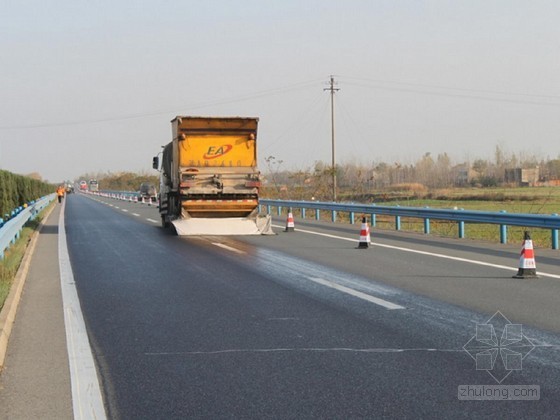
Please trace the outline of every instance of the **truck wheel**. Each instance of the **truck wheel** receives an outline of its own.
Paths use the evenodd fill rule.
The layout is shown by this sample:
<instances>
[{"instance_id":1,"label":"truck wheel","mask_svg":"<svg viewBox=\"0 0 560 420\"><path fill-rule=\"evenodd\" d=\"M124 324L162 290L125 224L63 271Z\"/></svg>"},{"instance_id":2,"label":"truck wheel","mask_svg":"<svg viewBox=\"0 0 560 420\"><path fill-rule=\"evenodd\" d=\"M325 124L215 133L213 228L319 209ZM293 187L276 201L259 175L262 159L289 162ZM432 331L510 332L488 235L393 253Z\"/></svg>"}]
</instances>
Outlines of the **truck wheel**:
<instances>
[{"instance_id":1,"label":"truck wheel","mask_svg":"<svg viewBox=\"0 0 560 420\"><path fill-rule=\"evenodd\" d=\"M165 215L162 215L161 218L161 225L164 229L169 227L170 225L170 224L167 220Z\"/></svg>"}]
</instances>

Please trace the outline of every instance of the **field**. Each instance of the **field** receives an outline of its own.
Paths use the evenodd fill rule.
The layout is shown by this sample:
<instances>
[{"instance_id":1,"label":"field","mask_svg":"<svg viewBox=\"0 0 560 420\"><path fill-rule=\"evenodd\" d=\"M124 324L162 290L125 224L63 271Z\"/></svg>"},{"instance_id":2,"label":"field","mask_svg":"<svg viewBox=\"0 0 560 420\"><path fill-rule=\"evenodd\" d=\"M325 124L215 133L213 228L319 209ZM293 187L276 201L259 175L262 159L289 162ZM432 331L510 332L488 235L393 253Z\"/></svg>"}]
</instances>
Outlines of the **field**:
<instances>
[{"instance_id":1,"label":"field","mask_svg":"<svg viewBox=\"0 0 560 420\"><path fill-rule=\"evenodd\" d=\"M560 187L527 187L525 188L469 188L438 190L421 194L403 191L396 193L378 193L375 197L382 197L382 200L353 196L348 191L344 196L353 198L346 201L373 203L381 206L426 207L434 208L457 209L530 214L560 214ZM465 224L465 238L500 242L499 225L472 224ZM435 236L452 237L458 237L458 224L453 222L430 220L430 234ZM547 229L529 229L535 247L551 248L551 232ZM422 219L401 218L401 230L423 233L424 226ZM527 228L522 227L508 226L508 243L522 243L524 234ZM376 219L376 229L395 230L395 221L393 217L378 215ZM348 215L340 214L337 219L343 223L349 223ZM323 211L322 218L330 221L330 215Z\"/></svg>"},{"instance_id":2,"label":"field","mask_svg":"<svg viewBox=\"0 0 560 420\"><path fill-rule=\"evenodd\" d=\"M525 188L457 189L438 190L428 194L423 198L408 198L402 202L397 201L396 204L418 207L451 208L462 208L470 210L497 211L505 210L510 213L547 214L560 213L560 187L526 187Z\"/></svg>"}]
</instances>

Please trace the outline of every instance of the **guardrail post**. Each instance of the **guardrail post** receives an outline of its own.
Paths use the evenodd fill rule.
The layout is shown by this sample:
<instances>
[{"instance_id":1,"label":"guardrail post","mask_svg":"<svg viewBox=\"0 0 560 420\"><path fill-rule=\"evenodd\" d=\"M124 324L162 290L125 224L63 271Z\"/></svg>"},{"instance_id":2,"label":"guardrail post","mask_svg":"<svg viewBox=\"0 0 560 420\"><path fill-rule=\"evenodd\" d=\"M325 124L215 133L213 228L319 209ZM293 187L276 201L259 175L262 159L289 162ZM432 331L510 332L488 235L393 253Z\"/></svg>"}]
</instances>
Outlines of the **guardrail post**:
<instances>
[{"instance_id":1,"label":"guardrail post","mask_svg":"<svg viewBox=\"0 0 560 420\"><path fill-rule=\"evenodd\" d=\"M556 250L559 249L559 238L558 229L552 229L551 234L551 240L552 244L550 245L553 247L551 248ZM554 216L558 216L557 212L551 215Z\"/></svg>"},{"instance_id":2,"label":"guardrail post","mask_svg":"<svg viewBox=\"0 0 560 420\"><path fill-rule=\"evenodd\" d=\"M301 215L302 219L305 219L306 217L306 210L305 208L301 208Z\"/></svg>"},{"instance_id":3,"label":"guardrail post","mask_svg":"<svg viewBox=\"0 0 560 420\"><path fill-rule=\"evenodd\" d=\"M460 239L464 239L465 237L465 222L463 221L459 221L458 224L458 236Z\"/></svg>"},{"instance_id":4,"label":"guardrail post","mask_svg":"<svg viewBox=\"0 0 560 420\"><path fill-rule=\"evenodd\" d=\"M500 241L502 244L506 244L507 242L507 225L501 224L500 225ZM500 213L508 213L504 210L501 210Z\"/></svg>"},{"instance_id":5,"label":"guardrail post","mask_svg":"<svg viewBox=\"0 0 560 420\"><path fill-rule=\"evenodd\" d=\"M397 215L395 217L395 229L398 231L402 230L401 229L401 216ZM401 207L399 206L401 205L396 205L397 208Z\"/></svg>"},{"instance_id":6,"label":"guardrail post","mask_svg":"<svg viewBox=\"0 0 560 420\"><path fill-rule=\"evenodd\" d=\"M376 226L376 214L372 213L370 216L371 222L370 226L372 227L372 228ZM376 207L376 204L372 204L372 206Z\"/></svg>"},{"instance_id":7,"label":"guardrail post","mask_svg":"<svg viewBox=\"0 0 560 420\"><path fill-rule=\"evenodd\" d=\"M356 222L356 212L365 213L370 217L372 228L376 226L376 214L379 209L381 215L395 218L395 230L402 230L402 218L411 218L422 219L423 229L426 234L431 234L431 219L438 220L447 215L447 211L434 210L427 207L423 209L379 206L373 205L361 205L319 202L293 202L285 200L263 200L262 205L267 207L267 211L270 215L273 207L277 207L278 215L282 214L283 208L295 203L300 210L302 217L306 218L306 209L302 208L307 205L310 211L315 211L315 219L319 221L321 217L320 210L330 211L332 221L336 222L338 212L348 213L351 224ZM540 228L550 230L551 234L551 245L553 249L560 249L559 241L560 219L558 214L544 215L514 214L509 214L505 211L497 212L477 212L454 208L449 214L449 220L457 223L459 239L463 239L467 236L466 223L481 223L499 226L500 242L505 245L508 241L508 232L509 226L522 226ZM264 210L264 206L259 209ZM10 240L5 237L5 241Z\"/></svg>"},{"instance_id":8,"label":"guardrail post","mask_svg":"<svg viewBox=\"0 0 560 420\"><path fill-rule=\"evenodd\" d=\"M430 233L430 219L428 218L424 218L424 234L429 235ZM428 205L427 207L426 205L425 209L429 209Z\"/></svg>"}]
</instances>

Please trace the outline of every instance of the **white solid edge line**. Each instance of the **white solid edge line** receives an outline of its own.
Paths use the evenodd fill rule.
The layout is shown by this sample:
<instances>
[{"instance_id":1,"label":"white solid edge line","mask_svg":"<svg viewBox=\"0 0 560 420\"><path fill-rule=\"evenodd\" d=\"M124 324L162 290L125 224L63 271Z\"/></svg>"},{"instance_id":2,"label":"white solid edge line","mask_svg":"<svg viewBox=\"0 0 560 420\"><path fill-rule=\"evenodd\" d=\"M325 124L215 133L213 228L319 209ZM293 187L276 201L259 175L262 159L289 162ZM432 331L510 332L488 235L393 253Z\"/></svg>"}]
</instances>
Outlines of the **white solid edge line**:
<instances>
[{"instance_id":1,"label":"white solid edge line","mask_svg":"<svg viewBox=\"0 0 560 420\"><path fill-rule=\"evenodd\" d=\"M214 245L221 248L240 254L246 254L245 252L235 248L229 246L221 243L218 243L212 242L212 245Z\"/></svg>"},{"instance_id":2,"label":"white solid edge line","mask_svg":"<svg viewBox=\"0 0 560 420\"><path fill-rule=\"evenodd\" d=\"M159 223L161 222L148 218L146 220L153 223Z\"/></svg>"},{"instance_id":3,"label":"white solid edge line","mask_svg":"<svg viewBox=\"0 0 560 420\"><path fill-rule=\"evenodd\" d=\"M59 232L58 245L60 276L68 354L72 389L73 412L75 419L106 419L106 415L96 369L75 284L67 247L64 216L65 206L65 201L60 211L59 222Z\"/></svg>"},{"instance_id":4,"label":"white solid edge line","mask_svg":"<svg viewBox=\"0 0 560 420\"><path fill-rule=\"evenodd\" d=\"M390 310L401 309L405 309L405 307L399 305L385 300L356 290L321 278L313 277L308 277L308 279L314 282L337 290L381 306L385 308Z\"/></svg>"},{"instance_id":5,"label":"white solid edge line","mask_svg":"<svg viewBox=\"0 0 560 420\"><path fill-rule=\"evenodd\" d=\"M408 248L376 243L371 243L371 245L380 247L425 255L469 263L479 265L502 269L510 271L516 271L519 269L501 265L495 264L458 257L424 251L416 250ZM300 232L322 236L353 242L359 242L358 240L327 234L305 230L297 228L297 231ZM538 271L538 276L560 279L560 275L542 272ZM274 225L273 227L281 228L284 226Z\"/></svg>"}]
</instances>

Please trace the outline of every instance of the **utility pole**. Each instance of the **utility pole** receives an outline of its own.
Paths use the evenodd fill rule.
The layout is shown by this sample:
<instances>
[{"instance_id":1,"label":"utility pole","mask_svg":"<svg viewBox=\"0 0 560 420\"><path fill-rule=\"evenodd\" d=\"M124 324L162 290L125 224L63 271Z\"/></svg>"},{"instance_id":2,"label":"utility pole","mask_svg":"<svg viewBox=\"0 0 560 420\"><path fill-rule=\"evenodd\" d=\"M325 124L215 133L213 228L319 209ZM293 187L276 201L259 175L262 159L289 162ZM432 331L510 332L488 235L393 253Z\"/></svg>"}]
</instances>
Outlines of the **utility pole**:
<instances>
[{"instance_id":1,"label":"utility pole","mask_svg":"<svg viewBox=\"0 0 560 420\"><path fill-rule=\"evenodd\" d=\"M332 201L336 203L337 197L336 161L335 159L335 136L334 113L334 92L341 89L333 87L336 85L334 78L331 74L329 83L329 87L324 89L324 91L329 90L331 97L331 129L332 151Z\"/></svg>"}]
</instances>

